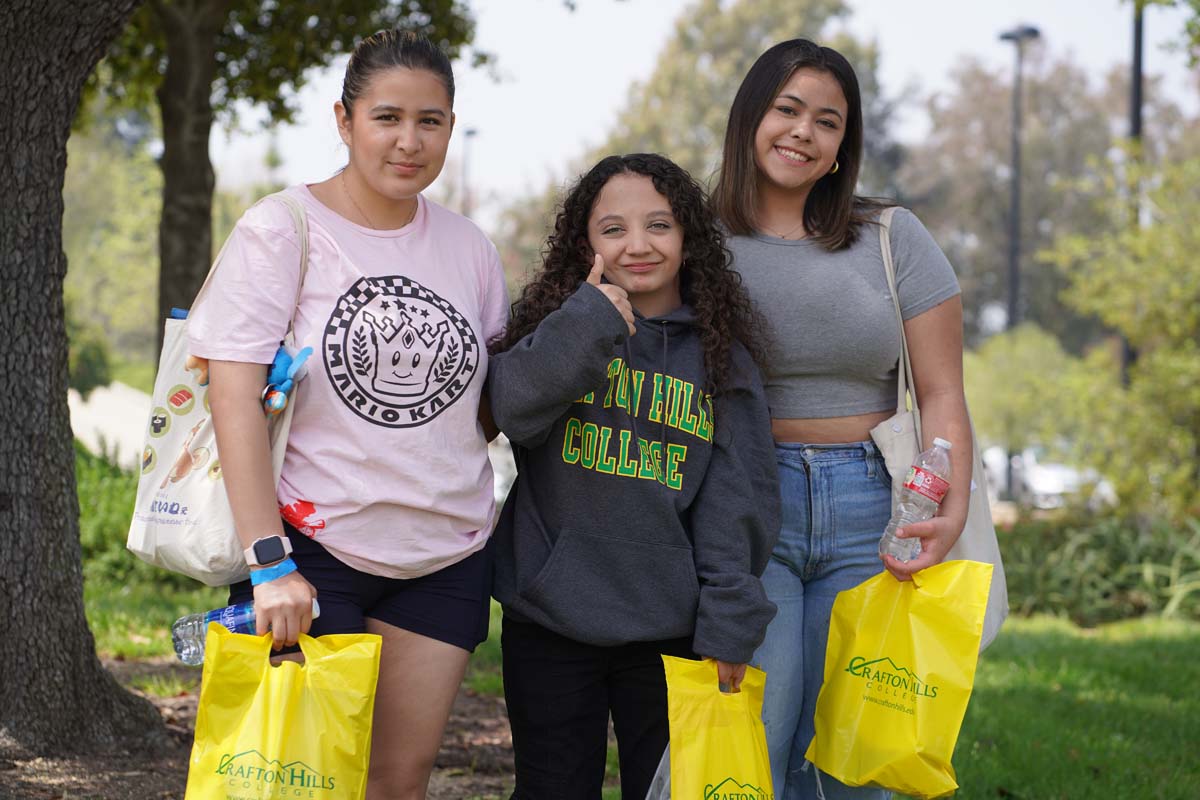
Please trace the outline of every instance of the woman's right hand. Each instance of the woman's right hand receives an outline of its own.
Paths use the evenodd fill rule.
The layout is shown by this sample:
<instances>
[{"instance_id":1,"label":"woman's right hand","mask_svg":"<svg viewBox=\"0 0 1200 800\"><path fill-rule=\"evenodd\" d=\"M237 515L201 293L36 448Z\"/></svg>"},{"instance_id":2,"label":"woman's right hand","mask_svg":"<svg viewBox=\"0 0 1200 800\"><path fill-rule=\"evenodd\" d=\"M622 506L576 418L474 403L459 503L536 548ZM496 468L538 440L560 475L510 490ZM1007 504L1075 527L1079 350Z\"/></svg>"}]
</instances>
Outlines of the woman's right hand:
<instances>
[{"instance_id":1,"label":"woman's right hand","mask_svg":"<svg viewBox=\"0 0 1200 800\"><path fill-rule=\"evenodd\" d=\"M603 258L598 252L595 257L593 266L586 281L600 290L621 314L627 323L630 335L634 335L636 331L634 314L626 290L614 284L601 282L604 270L604 263Z\"/></svg>"},{"instance_id":2,"label":"woman's right hand","mask_svg":"<svg viewBox=\"0 0 1200 800\"><path fill-rule=\"evenodd\" d=\"M308 633L312 623L312 602L317 594L316 590L297 570L287 575L255 586L253 590L256 618L256 633L261 636L269 631L273 634L273 650L296 644L301 633Z\"/></svg>"}]
</instances>

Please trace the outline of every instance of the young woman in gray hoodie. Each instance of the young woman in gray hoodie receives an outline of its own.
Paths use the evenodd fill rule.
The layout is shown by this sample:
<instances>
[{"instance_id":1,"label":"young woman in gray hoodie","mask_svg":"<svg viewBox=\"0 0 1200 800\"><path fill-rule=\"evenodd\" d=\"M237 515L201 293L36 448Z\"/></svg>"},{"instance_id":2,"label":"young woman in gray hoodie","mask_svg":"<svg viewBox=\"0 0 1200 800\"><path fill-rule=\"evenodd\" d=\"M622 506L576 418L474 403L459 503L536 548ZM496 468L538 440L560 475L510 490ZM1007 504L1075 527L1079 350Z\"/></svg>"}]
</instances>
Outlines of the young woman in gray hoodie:
<instances>
[{"instance_id":1,"label":"young woman in gray hoodie","mask_svg":"<svg viewBox=\"0 0 1200 800\"><path fill-rule=\"evenodd\" d=\"M576 183L565 200L546 248L543 270L525 288L503 340L493 345L488 387L495 421L514 446L518 473L495 534L495 596L505 609L502 638L505 692L513 733L516 768L515 798L537 800L599 799L605 764L607 723L611 712L618 743L623 797L644 797L668 738L663 653L716 659L721 680L736 688L775 611L759 580L779 533L779 497L767 406L755 361L754 314L735 274L728 270L725 243L698 185L680 168L662 156L642 154L606 157Z\"/></svg>"}]
</instances>

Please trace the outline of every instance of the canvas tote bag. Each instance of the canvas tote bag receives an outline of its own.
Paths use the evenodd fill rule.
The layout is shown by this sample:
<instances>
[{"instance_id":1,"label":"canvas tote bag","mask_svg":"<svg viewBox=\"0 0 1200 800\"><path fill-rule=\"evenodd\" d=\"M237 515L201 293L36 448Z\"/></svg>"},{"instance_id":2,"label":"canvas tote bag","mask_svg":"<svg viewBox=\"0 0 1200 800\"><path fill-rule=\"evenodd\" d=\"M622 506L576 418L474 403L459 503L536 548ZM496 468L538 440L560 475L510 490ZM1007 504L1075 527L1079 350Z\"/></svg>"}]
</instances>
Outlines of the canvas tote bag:
<instances>
[{"instance_id":1,"label":"canvas tote bag","mask_svg":"<svg viewBox=\"0 0 1200 800\"><path fill-rule=\"evenodd\" d=\"M900 332L902 346L898 370L896 414L873 428L870 435L880 450L893 481L892 493L894 509L908 469L922 449L920 413L913 385L911 361L896 286L895 272L890 243L890 227L896 208L892 207L884 210L880 216L880 239L883 262ZM1005 577L986 487L986 478L977 438L972 424L973 460L971 490L967 519L962 534L944 560L965 560L989 563L994 565L980 647L981 651L993 641L1008 613L1008 603Z\"/></svg>"},{"instance_id":2,"label":"canvas tote bag","mask_svg":"<svg viewBox=\"0 0 1200 800\"><path fill-rule=\"evenodd\" d=\"M166 324L147 427L134 512L126 547L145 561L168 570L184 574L211 586L223 586L245 579L249 572L235 528L225 489L209 405L206 362L188 368L187 318L168 318ZM295 403L288 403L283 411L270 419L269 431L274 485L279 481ZM300 279L297 291L297 303L308 267L308 226L304 209L296 199L282 192L265 197L260 202L280 201L290 210L300 242ZM222 247L192 305L199 304L225 253L228 240ZM294 333L291 320L282 346L295 352Z\"/></svg>"}]
</instances>

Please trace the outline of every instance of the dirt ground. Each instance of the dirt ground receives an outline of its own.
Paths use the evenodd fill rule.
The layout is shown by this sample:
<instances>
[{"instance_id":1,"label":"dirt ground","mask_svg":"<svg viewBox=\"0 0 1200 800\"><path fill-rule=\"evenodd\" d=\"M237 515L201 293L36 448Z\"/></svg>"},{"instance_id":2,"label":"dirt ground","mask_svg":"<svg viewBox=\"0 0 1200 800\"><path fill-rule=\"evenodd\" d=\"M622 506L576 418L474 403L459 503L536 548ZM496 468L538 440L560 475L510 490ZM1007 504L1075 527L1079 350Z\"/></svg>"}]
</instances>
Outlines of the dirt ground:
<instances>
[{"instance_id":1,"label":"dirt ground","mask_svg":"<svg viewBox=\"0 0 1200 800\"><path fill-rule=\"evenodd\" d=\"M131 755L16 761L0 760L0 800L183 800L198 696L194 692L170 698L149 697L160 711L173 743L171 752L161 757ZM507 797L512 787L513 762L507 714L502 699L462 691L457 697L430 784L428 800L497 800ZM180 675L194 679L196 671L170 659L147 661L112 661L105 664L123 684L140 677Z\"/></svg>"}]
</instances>

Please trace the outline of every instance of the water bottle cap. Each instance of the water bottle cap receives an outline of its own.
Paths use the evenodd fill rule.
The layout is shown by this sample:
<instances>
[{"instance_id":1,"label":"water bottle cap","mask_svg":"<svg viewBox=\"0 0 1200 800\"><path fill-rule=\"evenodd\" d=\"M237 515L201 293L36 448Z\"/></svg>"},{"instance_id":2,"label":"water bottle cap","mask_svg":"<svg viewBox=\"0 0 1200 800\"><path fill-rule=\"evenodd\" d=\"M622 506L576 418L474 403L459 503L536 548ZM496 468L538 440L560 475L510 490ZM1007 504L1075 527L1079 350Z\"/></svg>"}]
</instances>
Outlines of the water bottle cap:
<instances>
[{"instance_id":1,"label":"water bottle cap","mask_svg":"<svg viewBox=\"0 0 1200 800\"><path fill-rule=\"evenodd\" d=\"M953 449L951 442L941 438L934 438L934 445L941 447L947 450Z\"/></svg>"},{"instance_id":2,"label":"water bottle cap","mask_svg":"<svg viewBox=\"0 0 1200 800\"><path fill-rule=\"evenodd\" d=\"M312 600L312 617L315 619L320 616L320 609L318 601L315 597Z\"/></svg>"}]
</instances>

